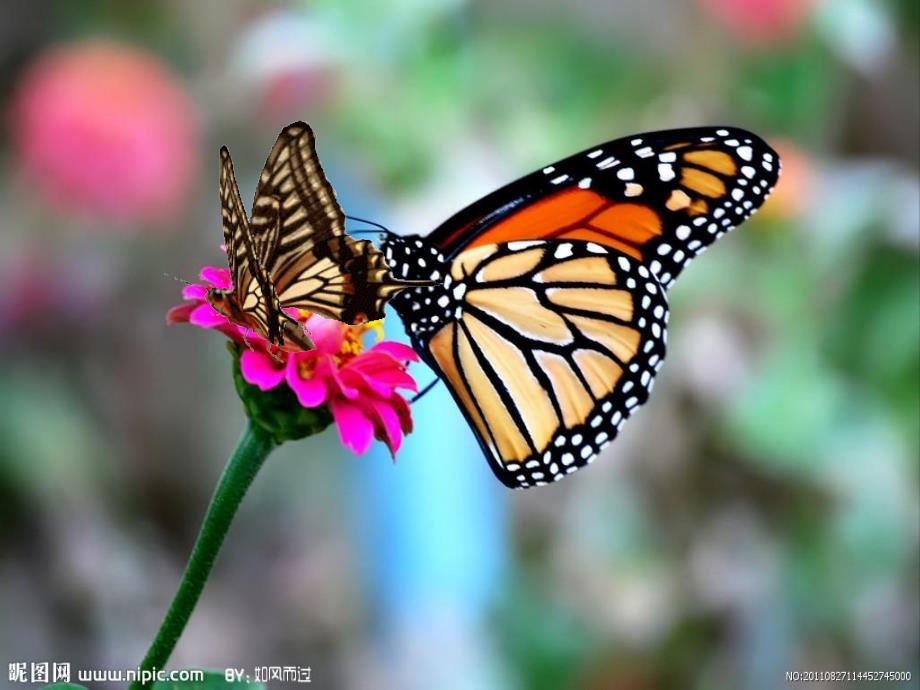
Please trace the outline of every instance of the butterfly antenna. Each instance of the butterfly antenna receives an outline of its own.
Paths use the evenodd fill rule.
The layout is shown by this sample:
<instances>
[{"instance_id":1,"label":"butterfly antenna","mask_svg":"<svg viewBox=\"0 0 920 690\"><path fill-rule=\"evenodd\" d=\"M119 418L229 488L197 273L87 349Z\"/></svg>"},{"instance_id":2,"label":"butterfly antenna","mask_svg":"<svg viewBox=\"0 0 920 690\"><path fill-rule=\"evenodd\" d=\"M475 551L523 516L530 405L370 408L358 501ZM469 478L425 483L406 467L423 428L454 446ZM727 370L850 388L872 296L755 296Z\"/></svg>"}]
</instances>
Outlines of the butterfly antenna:
<instances>
[{"instance_id":1,"label":"butterfly antenna","mask_svg":"<svg viewBox=\"0 0 920 690\"><path fill-rule=\"evenodd\" d=\"M171 278L186 285L193 285L194 283L178 277L174 275L164 272L163 275L164 277Z\"/></svg>"},{"instance_id":2,"label":"butterfly antenna","mask_svg":"<svg viewBox=\"0 0 920 690\"><path fill-rule=\"evenodd\" d=\"M388 228L381 224L370 220L348 215L346 213L345 218L354 221L363 223L377 228L381 231L387 234L394 234ZM369 234L376 231L362 231L355 231L351 234Z\"/></svg>"},{"instance_id":3,"label":"butterfly antenna","mask_svg":"<svg viewBox=\"0 0 920 690\"><path fill-rule=\"evenodd\" d=\"M419 400L426 394L434 388L440 380L439 378L436 378L428 384L420 391L414 396L409 400L410 404L414 404Z\"/></svg>"}]
</instances>

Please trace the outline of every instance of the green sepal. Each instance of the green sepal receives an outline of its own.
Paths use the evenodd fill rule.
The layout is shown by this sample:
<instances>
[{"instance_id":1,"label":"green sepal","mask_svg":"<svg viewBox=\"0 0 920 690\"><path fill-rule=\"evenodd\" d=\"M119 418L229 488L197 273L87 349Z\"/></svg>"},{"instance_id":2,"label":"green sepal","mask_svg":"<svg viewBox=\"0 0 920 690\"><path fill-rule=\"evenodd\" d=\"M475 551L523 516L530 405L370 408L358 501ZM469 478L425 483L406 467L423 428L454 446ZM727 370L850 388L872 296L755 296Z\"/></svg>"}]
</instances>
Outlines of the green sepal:
<instances>
[{"instance_id":1,"label":"green sepal","mask_svg":"<svg viewBox=\"0 0 920 690\"><path fill-rule=\"evenodd\" d=\"M325 406L314 408L304 408L299 402L294 392L287 386L282 384L271 390L265 391L245 381L240 370L241 347L234 343L228 343L228 348L231 352L234 384L249 419L278 444L287 441L301 439L319 433L332 423L333 419L329 409Z\"/></svg>"}]
</instances>

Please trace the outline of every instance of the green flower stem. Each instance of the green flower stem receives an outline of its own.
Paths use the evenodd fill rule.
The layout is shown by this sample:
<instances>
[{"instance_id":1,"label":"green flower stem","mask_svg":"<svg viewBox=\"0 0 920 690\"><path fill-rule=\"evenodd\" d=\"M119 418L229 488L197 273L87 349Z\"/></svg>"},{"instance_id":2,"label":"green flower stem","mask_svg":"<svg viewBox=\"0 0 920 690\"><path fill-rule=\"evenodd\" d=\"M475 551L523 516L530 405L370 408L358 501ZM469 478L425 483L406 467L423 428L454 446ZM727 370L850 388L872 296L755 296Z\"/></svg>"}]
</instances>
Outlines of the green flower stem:
<instances>
[{"instance_id":1,"label":"green flower stem","mask_svg":"<svg viewBox=\"0 0 920 690\"><path fill-rule=\"evenodd\" d=\"M140 670L163 669L176 645L198 601L233 519L242 500L267 456L275 446L275 441L258 425L249 421L222 475L211 501L181 581L163 621L140 666ZM137 690L151 686L137 681L130 686L130 690Z\"/></svg>"}]
</instances>

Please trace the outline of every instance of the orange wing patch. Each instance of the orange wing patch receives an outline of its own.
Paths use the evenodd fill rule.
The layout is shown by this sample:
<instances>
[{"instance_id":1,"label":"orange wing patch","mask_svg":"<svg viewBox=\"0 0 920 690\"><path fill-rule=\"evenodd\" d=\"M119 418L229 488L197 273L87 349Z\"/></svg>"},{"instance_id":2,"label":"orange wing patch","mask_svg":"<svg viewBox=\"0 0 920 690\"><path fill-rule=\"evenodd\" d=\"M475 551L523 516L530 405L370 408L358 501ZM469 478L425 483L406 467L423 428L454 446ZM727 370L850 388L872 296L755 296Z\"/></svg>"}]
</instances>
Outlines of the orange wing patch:
<instances>
[{"instance_id":1,"label":"orange wing patch","mask_svg":"<svg viewBox=\"0 0 920 690\"><path fill-rule=\"evenodd\" d=\"M664 220L657 210L648 204L624 201L614 201L591 189L566 188L526 205L481 233L466 248L517 241L563 239L587 241L607 246L638 259L644 259L642 247L662 236ZM709 213L711 200L719 200L729 192L726 182L738 173L737 163L729 153L713 148L692 148L691 142L680 142L667 147L678 173L676 181L661 210L684 213L691 218ZM623 194L630 196L628 187Z\"/></svg>"},{"instance_id":2,"label":"orange wing patch","mask_svg":"<svg viewBox=\"0 0 920 690\"><path fill-rule=\"evenodd\" d=\"M686 187L708 197L715 198L720 198L726 194L726 187L722 180L717 176L695 168L685 168L681 178L681 184Z\"/></svg>"},{"instance_id":3,"label":"orange wing patch","mask_svg":"<svg viewBox=\"0 0 920 690\"><path fill-rule=\"evenodd\" d=\"M603 208L609 205L609 201L601 195L587 190L575 189L560 191L523 208L484 232L473 242L468 245L466 249L487 244L504 243L519 240L550 239L561 229L577 226Z\"/></svg>"},{"instance_id":4,"label":"orange wing patch","mask_svg":"<svg viewBox=\"0 0 920 690\"><path fill-rule=\"evenodd\" d=\"M641 246L662 233L662 220L654 210L642 204L613 202L594 191L583 189L568 189L555 193L528 206L488 229L473 241L467 248L521 240L567 239L589 241L608 246L637 258L642 259Z\"/></svg>"},{"instance_id":5,"label":"orange wing patch","mask_svg":"<svg viewBox=\"0 0 920 690\"><path fill-rule=\"evenodd\" d=\"M723 175L731 176L737 174L737 168L735 163L731 156L726 152L717 150L706 149L691 151L683 154L684 161L719 173Z\"/></svg>"},{"instance_id":6,"label":"orange wing patch","mask_svg":"<svg viewBox=\"0 0 920 690\"><path fill-rule=\"evenodd\" d=\"M640 246L662 233L661 219L658 214L647 206L631 203L611 204L589 221L591 226L605 231L634 245Z\"/></svg>"}]
</instances>

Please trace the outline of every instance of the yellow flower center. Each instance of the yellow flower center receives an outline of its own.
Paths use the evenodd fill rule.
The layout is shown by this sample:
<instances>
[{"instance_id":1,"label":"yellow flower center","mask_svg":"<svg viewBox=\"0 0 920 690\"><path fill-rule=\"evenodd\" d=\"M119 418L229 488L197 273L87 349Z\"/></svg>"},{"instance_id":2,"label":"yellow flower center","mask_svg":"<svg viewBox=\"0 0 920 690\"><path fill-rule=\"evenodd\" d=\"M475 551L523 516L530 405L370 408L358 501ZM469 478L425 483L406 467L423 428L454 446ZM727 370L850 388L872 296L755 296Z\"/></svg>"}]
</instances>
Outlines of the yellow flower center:
<instances>
[{"instance_id":1,"label":"yellow flower center","mask_svg":"<svg viewBox=\"0 0 920 690\"><path fill-rule=\"evenodd\" d=\"M344 329L342 345L336 358L338 363L342 363L349 360L362 352L364 348L362 338L364 331L363 324L356 326L349 326Z\"/></svg>"},{"instance_id":2,"label":"yellow flower center","mask_svg":"<svg viewBox=\"0 0 920 690\"><path fill-rule=\"evenodd\" d=\"M337 360L339 364L346 362L352 358L362 353L365 349L364 338L365 334L369 332L374 332L374 342L379 342L384 338L383 325L383 319L350 326L346 326L343 336L343 342Z\"/></svg>"},{"instance_id":3,"label":"yellow flower center","mask_svg":"<svg viewBox=\"0 0 920 690\"><path fill-rule=\"evenodd\" d=\"M343 335L341 347L338 352L332 355L336 365L340 367L363 352L365 348L364 337L367 332L374 332L374 342L379 342L384 338L383 323L382 319L355 325L343 325ZM316 363L316 358L311 358L301 361L298 365L298 370L301 377L307 379L312 378ZM298 314L299 319L303 323L312 316L311 312L301 309Z\"/></svg>"}]
</instances>

